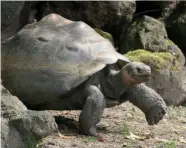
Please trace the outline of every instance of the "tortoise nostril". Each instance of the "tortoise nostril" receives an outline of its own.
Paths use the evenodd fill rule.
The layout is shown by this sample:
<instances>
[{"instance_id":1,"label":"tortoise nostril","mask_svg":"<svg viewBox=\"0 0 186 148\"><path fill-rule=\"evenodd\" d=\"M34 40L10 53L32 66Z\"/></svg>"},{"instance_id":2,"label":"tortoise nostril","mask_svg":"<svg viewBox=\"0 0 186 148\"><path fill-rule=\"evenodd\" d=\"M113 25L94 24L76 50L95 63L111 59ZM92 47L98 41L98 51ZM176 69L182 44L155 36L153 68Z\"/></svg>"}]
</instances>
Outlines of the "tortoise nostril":
<instances>
[{"instance_id":1,"label":"tortoise nostril","mask_svg":"<svg viewBox=\"0 0 186 148\"><path fill-rule=\"evenodd\" d=\"M138 67L137 68L137 72L142 73L142 69Z\"/></svg>"}]
</instances>

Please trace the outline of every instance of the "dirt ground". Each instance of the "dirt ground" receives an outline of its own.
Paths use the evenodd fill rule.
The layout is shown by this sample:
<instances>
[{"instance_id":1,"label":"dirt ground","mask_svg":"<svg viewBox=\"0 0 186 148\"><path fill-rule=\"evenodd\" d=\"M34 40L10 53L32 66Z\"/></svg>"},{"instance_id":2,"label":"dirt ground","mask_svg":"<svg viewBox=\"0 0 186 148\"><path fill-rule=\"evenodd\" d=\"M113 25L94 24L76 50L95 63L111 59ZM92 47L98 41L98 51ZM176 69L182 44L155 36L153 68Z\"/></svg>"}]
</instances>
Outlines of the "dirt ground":
<instances>
[{"instance_id":1,"label":"dirt ground","mask_svg":"<svg viewBox=\"0 0 186 148\"><path fill-rule=\"evenodd\" d=\"M159 122L158 125L152 126L148 126L143 113L137 108L128 102L113 108L105 109L102 119L98 127L99 131L104 139L98 139L78 134L78 123L79 111L51 111L53 115L58 116L57 121L64 124L59 124L59 132L45 138L36 147L49 148L126 148L186 148L186 107L168 107L168 112L164 119ZM63 116L70 119L64 119L69 122L65 124Z\"/></svg>"}]
</instances>

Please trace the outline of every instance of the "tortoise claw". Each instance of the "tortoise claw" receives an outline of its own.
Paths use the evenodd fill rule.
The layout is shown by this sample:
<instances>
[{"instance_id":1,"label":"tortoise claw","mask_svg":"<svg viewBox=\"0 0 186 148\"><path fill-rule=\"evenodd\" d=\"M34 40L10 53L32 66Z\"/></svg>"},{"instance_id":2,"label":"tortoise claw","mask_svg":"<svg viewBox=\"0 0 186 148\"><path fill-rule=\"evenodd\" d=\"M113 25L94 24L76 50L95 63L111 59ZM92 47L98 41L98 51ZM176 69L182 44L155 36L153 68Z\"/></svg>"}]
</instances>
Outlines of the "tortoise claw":
<instances>
[{"instance_id":1,"label":"tortoise claw","mask_svg":"<svg viewBox=\"0 0 186 148\"><path fill-rule=\"evenodd\" d=\"M164 107L157 105L159 106L155 105L157 106L154 106L150 109L149 110L145 115L146 117L146 119L149 125L153 125L156 124L161 120L162 120L163 117L166 113L166 107Z\"/></svg>"}]
</instances>

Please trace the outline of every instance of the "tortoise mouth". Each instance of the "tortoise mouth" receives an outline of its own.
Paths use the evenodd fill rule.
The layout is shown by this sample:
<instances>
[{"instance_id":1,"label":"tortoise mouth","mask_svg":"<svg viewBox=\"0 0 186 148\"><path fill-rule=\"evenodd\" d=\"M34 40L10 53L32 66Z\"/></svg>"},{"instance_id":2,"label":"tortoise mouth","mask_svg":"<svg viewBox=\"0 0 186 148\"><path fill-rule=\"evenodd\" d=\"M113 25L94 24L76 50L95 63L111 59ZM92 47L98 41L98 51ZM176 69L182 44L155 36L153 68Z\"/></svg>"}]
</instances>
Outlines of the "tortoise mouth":
<instances>
[{"instance_id":1,"label":"tortoise mouth","mask_svg":"<svg viewBox=\"0 0 186 148\"><path fill-rule=\"evenodd\" d=\"M151 76L152 75L149 75L145 77L147 80L147 81L150 80Z\"/></svg>"},{"instance_id":2,"label":"tortoise mouth","mask_svg":"<svg viewBox=\"0 0 186 148\"><path fill-rule=\"evenodd\" d=\"M138 80L145 81L146 81L150 80L151 76L151 74L149 72L148 74L138 75L134 75L133 77Z\"/></svg>"}]
</instances>

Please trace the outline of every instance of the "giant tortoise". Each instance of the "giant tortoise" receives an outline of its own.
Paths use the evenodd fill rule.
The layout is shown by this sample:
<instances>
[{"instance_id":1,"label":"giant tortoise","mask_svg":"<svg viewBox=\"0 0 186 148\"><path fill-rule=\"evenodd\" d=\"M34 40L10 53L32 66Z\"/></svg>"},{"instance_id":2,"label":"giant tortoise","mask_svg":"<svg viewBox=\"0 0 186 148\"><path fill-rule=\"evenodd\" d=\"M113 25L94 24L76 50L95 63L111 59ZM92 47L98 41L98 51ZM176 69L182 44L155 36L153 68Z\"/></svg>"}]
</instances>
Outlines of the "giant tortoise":
<instances>
[{"instance_id":1,"label":"giant tortoise","mask_svg":"<svg viewBox=\"0 0 186 148\"><path fill-rule=\"evenodd\" d=\"M145 113L147 121L150 125L157 124L163 117L166 112L166 106L162 98L154 90L142 83L150 79L151 73L150 67L142 63L136 62L132 62L126 57L118 53L107 39L105 39L97 33L89 26L83 22L79 21L76 22L68 20L56 14L50 14L38 22L27 25L14 36L2 43L2 83L12 94L16 96L31 109L44 110L48 109L61 110L82 110L79 119L79 128L80 132L87 135L98 136L96 129L96 125L100 120L105 107L110 107L121 104L123 102L128 100L141 109ZM126 65L122 68L118 70L115 64L119 60L124 62Z\"/></svg>"}]
</instances>

